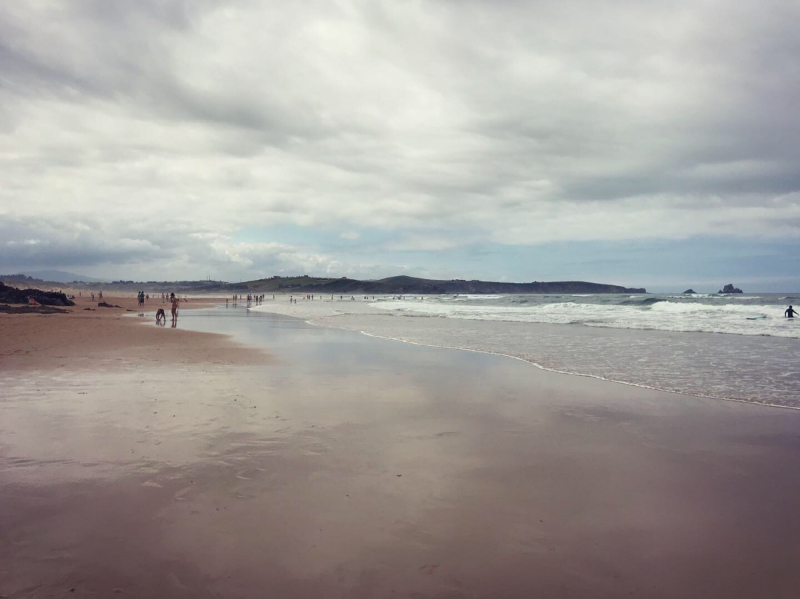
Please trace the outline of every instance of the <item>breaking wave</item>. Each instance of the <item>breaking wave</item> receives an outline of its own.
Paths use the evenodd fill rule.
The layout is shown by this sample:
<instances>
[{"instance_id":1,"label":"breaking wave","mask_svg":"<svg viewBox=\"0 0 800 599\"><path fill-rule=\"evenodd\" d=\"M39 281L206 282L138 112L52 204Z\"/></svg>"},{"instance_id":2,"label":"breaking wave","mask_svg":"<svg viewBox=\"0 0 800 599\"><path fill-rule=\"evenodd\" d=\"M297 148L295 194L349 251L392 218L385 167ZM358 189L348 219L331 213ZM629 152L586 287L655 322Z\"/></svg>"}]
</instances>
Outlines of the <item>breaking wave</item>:
<instances>
[{"instance_id":1,"label":"breaking wave","mask_svg":"<svg viewBox=\"0 0 800 599\"><path fill-rule=\"evenodd\" d=\"M529 298L530 304L523 304L519 295L512 303L504 302L502 296L493 302L483 298L480 304L449 301L445 298L408 299L373 302L374 307L399 314L473 320L573 324L595 327L658 330L677 332L701 332L757 336L759 335L800 338L800 319L784 319L784 305L751 303L759 296L742 297L745 301L733 303L707 300L690 302L660 297L617 298L614 303L594 303L575 301L570 297L570 301L548 301Z\"/></svg>"}]
</instances>

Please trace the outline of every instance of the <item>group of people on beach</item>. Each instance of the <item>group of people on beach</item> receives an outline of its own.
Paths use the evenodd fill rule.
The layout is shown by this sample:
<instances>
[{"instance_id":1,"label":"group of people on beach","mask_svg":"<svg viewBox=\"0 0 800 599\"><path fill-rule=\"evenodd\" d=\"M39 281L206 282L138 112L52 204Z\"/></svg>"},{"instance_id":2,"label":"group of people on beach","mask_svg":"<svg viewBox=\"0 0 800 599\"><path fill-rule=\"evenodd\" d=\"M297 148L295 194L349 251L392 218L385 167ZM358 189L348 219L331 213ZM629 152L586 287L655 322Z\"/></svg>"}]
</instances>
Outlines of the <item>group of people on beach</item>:
<instances>
[{"instance_id":1,"label":"group of people on beach","mask_svg":"<svg viewBox=\"0 0 800 599\"><path fill-rule=\"evenodd\" d=\"M141 291L137 294L138 306L144 306L146 300L149 300L149 294L145 294L145 291Z\"/></svg>"},{"instance_id":2,"label":"group of people on beach","mask_svg":"<svg viewBox=\"0 0 800 599\"><path fill-rule=\"evenodd\" d=\"M235 307L238 301L246 301L248 307L252 304L258 305L262 303L265 298L265 294L247 294L246 296L238 294L234 294L232 297L232 302ZM226 306L228 306L229 301L226 297ZM273 294L273 299L275 297Z\"/></svg>"}]
</instances>

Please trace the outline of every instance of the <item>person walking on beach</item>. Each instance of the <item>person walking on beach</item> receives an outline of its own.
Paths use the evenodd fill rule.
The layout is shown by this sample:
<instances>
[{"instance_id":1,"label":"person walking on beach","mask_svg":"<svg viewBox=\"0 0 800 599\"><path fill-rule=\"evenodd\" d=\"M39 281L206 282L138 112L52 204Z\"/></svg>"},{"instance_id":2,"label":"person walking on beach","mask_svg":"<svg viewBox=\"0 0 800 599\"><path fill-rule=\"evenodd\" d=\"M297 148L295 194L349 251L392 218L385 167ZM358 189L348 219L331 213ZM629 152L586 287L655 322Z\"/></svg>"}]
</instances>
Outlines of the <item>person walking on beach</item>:
<instances>
[{"instance_id":1,"label":"person walking on beach","mask_svg":"<svg viewBox=\"0 0 800 599\"><path fill-rule=\"evenodd\" d=\"M795 314L800 315L800 312L798 312L794 310L792 305L790 305L788 309L785 312L784 316L791 319L793 318Z\"/></svg>"},{"instance_id":2,"label":"person walking on beach","mask_svg":"<svg viewBox=\"0 0 800 599\"><path fill-rule=\"evenodd\" d=\"M174 326L177 321L178 313L178 309L179 299L172 292L170 297L171 301L171 306L172 322Z\"/></svg>"}]
</instances>

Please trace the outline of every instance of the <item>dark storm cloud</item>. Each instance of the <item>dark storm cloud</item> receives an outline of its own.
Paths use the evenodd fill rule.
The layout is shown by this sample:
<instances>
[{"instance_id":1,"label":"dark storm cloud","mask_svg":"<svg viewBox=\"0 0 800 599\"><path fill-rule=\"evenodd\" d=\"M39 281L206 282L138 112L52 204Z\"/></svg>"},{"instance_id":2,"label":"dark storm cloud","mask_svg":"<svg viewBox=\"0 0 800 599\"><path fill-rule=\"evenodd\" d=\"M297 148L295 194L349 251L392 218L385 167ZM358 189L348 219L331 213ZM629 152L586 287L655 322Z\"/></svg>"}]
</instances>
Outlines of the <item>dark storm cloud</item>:
<instances>
[{"instance_id":1,"label":"dark storm cloud","mask_svg":"<svg viewBox=\"0 0 800 599\"><path fill-rule=\"evenodd\" d=\"M285 223L344 231L370 229L387 232L386 250L453 248L466 243L536 244L551 241L624 240L714 235L726 230L758 238L797 237L800 214L800 113L800 36L794 35L800 4L775 0L762 3L698 2L326 2L180 2L101 0L58 3L33 1L0 5L0 226L5 233L0 260L17 264L146 263L158 257L180 270L237 264L243 269L346 266L313 248L276 244L236 244L233 235L241 228ZM90 223L92 235L74 231L75 223Z\"/></svg>"}]
</instances>

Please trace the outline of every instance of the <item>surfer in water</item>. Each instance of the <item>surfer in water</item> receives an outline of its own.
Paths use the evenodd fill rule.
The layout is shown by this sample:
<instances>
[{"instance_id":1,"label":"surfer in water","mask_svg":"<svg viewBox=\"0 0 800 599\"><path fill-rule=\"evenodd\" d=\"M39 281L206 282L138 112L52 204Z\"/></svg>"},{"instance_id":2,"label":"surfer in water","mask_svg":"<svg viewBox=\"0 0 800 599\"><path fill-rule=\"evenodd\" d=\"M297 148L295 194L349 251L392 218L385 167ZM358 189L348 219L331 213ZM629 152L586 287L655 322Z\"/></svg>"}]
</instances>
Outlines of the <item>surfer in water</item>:
<instances>
[{"instance_id":1,"label":"surfer in water","mask_svg":"<svg viewBox=\"0 0 800 599\"><path fill-rule=\"evenodd\" d=\"M800 312L795 311L792 306L791 304L788 309L785 312L784 316L788 318L793 318L795 314L800 315Z\"/></svg>"}]
</instances>

